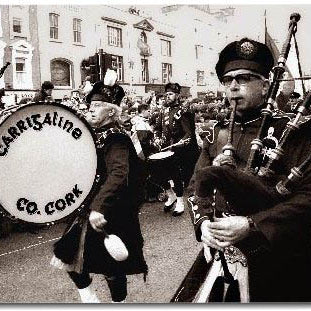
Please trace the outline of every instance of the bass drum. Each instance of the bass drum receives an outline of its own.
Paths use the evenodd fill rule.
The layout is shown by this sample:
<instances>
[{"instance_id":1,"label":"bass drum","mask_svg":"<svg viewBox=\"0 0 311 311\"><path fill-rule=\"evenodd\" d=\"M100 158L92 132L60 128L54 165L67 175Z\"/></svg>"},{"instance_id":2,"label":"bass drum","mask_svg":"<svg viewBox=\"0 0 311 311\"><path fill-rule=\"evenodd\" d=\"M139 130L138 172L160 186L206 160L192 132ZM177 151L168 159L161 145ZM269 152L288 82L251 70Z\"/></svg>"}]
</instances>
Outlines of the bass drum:
<instances>
[{"instance_id":1,"label":"bass drum","mask_svg":"<svg viewBox=\"0 0 311 311\"><path fill-rule=\"evenodd\" d=\"M95 136L86 120L78 117L73 110L60 104L52 103L47 104L39 103L21 107L3 121L0 125L0 205L4 214L11 218L35 224L50 224L61 220L79 210L90 197L91 193L95 186L97 167L97 153Z\"/></svg>"}]
</instances>

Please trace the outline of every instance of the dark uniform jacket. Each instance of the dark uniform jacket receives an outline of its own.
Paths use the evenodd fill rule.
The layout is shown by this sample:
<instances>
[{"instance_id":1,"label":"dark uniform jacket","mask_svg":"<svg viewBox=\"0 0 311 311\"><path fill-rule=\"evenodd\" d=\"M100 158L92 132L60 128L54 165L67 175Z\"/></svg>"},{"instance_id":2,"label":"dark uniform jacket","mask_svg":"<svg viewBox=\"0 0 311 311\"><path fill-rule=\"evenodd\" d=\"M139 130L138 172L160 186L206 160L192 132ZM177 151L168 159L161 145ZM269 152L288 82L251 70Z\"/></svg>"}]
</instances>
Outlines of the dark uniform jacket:
<instances>
[{"instance_id":1,"label":"dark uniform jacket","mask_svg":"<svg viewBox=\"0 0 311 311\"><path fill-rule=\"evenodd\" d=\"M110 124L110 126L96 130L98 149L98 163L97 172L100 177L97 182L98 184L91 196L93 198L90 204L90 210L102 213L107 221L104 230L109 234L117 235L124 243L128 249L129 255L125 261L115 261L107 252L104 242L104 235L93 230L89 223L87 228L84 247L83 256L83 269L88 272L108 275L147 273L147 266L143 254L143 239L138 216L139 208L143 198L141 192L143 181L143 167L141 161L138 157L130 137L121 130L115 124Z\"/></svg>"},{"instance_id":2,"label":"dark uniform jacket","mask_svg":"<svg viewBox=\"0 0 311 311\"><path fill-rule=\"evenodd\" d=\"M182 139L186 139L191 138L192 143L196 143L195 128L194 116L193 113L185 109L178 104L173 107L164 107L159 115L155 128L156 134L159 137L163 139L163 143L162 148L175 143Z\"/></svg>"},{"instance_id":3,"label":"dark uniform jacket","mask_svg":"<svg viewBox=\"0 0 311 311\"><path fill-rule=\"evenodd\" d=\"M310 254L311 230L311 172L309 167L302 182L295 192L284 200L268 209L257 212L252 211L252 206L249 206L249 213L260 232L251 233L246 239L236 245L247 256L249 269L250 296L252 301L311 301L311 258ZM302 125L299 131L295 133L285 147L285 155L281 160L277 169L277 179L289 174L291 168L301 163L311 153L311 125L310 121ZM251 142L256 136L261 122L259 118L248 122L235 124L233 134L233 144L236 149L236 158L239 169L245 168L250 150ZM212 165L213 159L222 152L222 147L227 143L228 129L228 124L220 128L216 121L211 127L209 132L204 141L203 149L195 169L196 173L200 168ZM271 125L274 139L263 139L268 144L262 150L267 150L273 146L275 139L279 140L286 124L290 120L285 114L274 116ZM201 224L207 217L207 209L201 206L197 206L191 212L192 219L194 224L197 240L201 241ZM215 203L218 209L232 213L221 196L217 191ZM194 174L192 181L196 179Z\"/></svg>"},{"instance_id":4,"label":"dark uniform jacket","mask_svg":"<svg viewBox=\"0 0 311 311\"><path fill-rule=\"evenodd\" d=\"M195 131L195 121L194 114L190 110L185 108L178 104L177 106L171 107L164 107L159 116L155 128L155 136L159 137L162 141L162 148L178 142L182 139L189 139L191 141L182 146L172 148L178 158L179 157L183 173L183 178L187 185L191 176L193 173L194 166L199 156L199 149L196 138Z\"/></svg>"}]
</instances>

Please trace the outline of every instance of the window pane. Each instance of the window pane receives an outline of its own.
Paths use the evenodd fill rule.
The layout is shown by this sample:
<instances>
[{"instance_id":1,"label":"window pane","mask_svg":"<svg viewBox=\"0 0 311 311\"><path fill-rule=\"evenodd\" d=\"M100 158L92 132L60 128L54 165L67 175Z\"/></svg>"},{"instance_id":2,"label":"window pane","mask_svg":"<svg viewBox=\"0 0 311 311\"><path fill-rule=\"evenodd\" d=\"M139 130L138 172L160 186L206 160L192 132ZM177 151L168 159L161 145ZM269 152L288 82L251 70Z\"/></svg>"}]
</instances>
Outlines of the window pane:
<instances>
[{"instance_id":1,"label":"window pane","mask_svg":"<svg viewBox=\"0 0 311 311\"><path fill-rule=\"evenodd\" d=\"M13 19L13 32L21 33L21 21L17 19Z\"/></svg>"},{"instance_id":2,"label":"window pane","mask_svg":"<svg viewBox=\"0 0 311 311\"><path fill-rule=\"evenodd\" d=\"M124 80L123 73L123 57L121 56L112 55L112 60L111 64L113 69L117 71L117 81L122 81Z\"/></svg>"},{"instance_id":3,"label":"window pane","mask_svg":"<svg viewBox=\"0 0 311 311\"><path fill-rule=\"evenodd\" d=\"M16 63L16 72L23 72L25 69L25 64L21 63Z\"/></svg>"},{"instance_id":4,"label":"window pane","mask_svg":"<svg viewBox=\"0 0 311 311\"><path fill-rule=\"evenodd\" d=\"M112 46L122 47L122 30L119 28L108 26L107 25L108 35L108 44Z\"/></svg>"},{"instance_id":5,"label":"window pane","mask_svg":"<svg viewBox=\"0 0 311 311\"><path fill-rule=\"evenodd\" d=\"M161 55L164 56L171 56L171 43L170 41L161 39Z\"/></svg>"},{"instance_id":6,"label":"window pane","mask_svg":"<svg viewBox=\"0 0 311 311\"><path fill-rule=\"evenodd\" d=\"M79 43L81 43L81 20L74 18L73 21L73 32L74 42Z\"/></svg>"},{"instance_id":7,"label":"window pane","mask_svg":"<svg viewBox=\"0 0 311 311\"><path fill-rule=\"evenodd\" d=\"M142 68L142 82L149 83L149 74L148 65L148 61L147 59L143 59L141 60Z\"/></svg>"},{"instance_id":8,"label":"window pane","mask_svg":"<svg viewBox=\"0 0 311 311\"><path fill-rule=\"evenodd\" d=\"M55 14L54 17L54 26L57 27L58 27L58 15Z\"/></svg>"},{"instance_id":9,"label":"window pane","mask_svg":"<svg viewBox=\"0 0 311 311\"><path fill-rule=\"evenodd\" d=\"M49 15L50 25L50 38L53 39L58 39L58 15L54 13L50 13Z\"/></svg>"},{"instance_id":10,"label":"window pane","mask_svg":"<svg viewBox=\"0 0 311 311\"><path fill-rule=\"evenodd\" d=\"M70 80L71 82L70 71L70 64L64 61L60 60L56 60L51 62L51 79L52 83L56 86L69 86L71 85Z\"/></svg>"},{"instance_id":11,"label":"window pane","mask_svg":"<svg viewBox=\"0 0 311 311\"><path fill-rule=\"evenodd\" d=\"M172 76L172 65L167 63L162 63L162 83L166 83L169 82L169 81Z\"/></svg>"},{"instance_id":12,"label":"window pane","mask_svg":"<svg viewBox=\"0 0 311 311\"><path fill-rule=\"evenodd\" d=\"M197 85L204 85L204 71L197 71Z\"/></svg>"}]
</instances>

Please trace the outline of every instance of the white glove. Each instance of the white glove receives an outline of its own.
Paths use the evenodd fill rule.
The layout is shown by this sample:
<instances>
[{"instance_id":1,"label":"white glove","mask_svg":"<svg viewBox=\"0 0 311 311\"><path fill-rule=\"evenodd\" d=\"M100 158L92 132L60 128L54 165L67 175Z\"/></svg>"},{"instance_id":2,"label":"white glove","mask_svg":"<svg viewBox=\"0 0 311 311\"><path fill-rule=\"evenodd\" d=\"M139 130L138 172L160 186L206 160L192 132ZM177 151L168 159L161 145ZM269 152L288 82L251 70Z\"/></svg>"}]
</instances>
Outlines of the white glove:
<instances>
[{"instance_id":1,"label":"white glove","mask_svg":"<svg viewBox=\"0 0 311 311\"><path fill-rule=\"evenodd\" d=\"M107 222L103 214L95 211L91 211L89 218L89 221L92 227L95 231L100 232L102 231L102 229Z\"/></svg>"}]
</instances>

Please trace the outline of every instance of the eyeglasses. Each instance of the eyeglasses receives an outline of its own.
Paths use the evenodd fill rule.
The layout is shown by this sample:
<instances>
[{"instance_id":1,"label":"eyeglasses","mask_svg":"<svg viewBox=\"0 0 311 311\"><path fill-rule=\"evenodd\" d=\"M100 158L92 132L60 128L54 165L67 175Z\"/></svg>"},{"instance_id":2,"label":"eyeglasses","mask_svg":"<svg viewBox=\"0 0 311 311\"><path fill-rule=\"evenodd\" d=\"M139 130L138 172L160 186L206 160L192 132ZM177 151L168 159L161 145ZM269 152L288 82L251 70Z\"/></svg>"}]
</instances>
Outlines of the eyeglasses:
<instances>
[{"instance_id":1,"label":"eyeglasses","mask_svg":"<svg viewBox=\"0 0 311 311\"><path fill-rule=\"evenodd\" d=\"M248 73L244 74L239 74L235 76L225 76L223 77L221 82L224 86L229 87L231 84L234 79L239 85L244 85L251 81L258 80L258 79L263 80L263 77L259 75Z\"/></svg>"}]
</instances>

